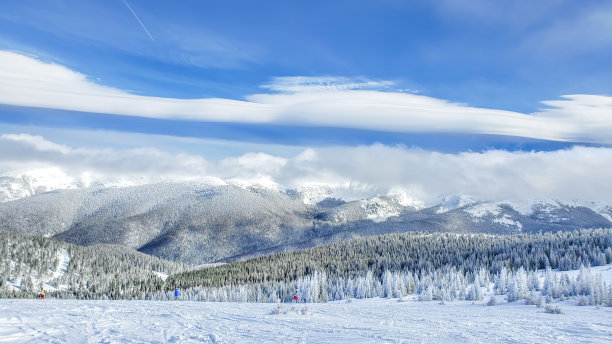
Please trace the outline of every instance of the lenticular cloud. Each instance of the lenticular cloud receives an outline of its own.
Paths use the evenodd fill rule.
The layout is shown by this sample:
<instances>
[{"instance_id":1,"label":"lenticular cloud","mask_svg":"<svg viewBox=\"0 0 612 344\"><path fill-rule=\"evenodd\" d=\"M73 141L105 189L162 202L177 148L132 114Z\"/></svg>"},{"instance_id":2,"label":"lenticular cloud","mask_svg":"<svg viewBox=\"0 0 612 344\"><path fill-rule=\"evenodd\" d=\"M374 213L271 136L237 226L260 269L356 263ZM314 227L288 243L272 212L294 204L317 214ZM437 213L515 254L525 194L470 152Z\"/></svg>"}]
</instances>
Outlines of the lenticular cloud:
<instances>
[{"instance_id":1,"label":"lenticular cloud","mask_svg":"<svg viewBox=\"0 0 612 344\"><path fill-rule=\"evenodd\" d=\"M6 51L0 51L0 103L14 105L158 118L172 120L218 121L240 123L281 124L316 127L350 128L389 132L416 133L459 133L513 136L560 141L612 144L612 97L587 95L569 95L560 100L543 102L549 107L534 114L526 114L496 109L478 108L421 95L393 91L389 81L373 81L365 78L309 77L278 78L264 87L272 92L245 96L245 100L215 98L183 99L141 96L93 82L86 76L60 65L43 62L34 58Z\"/></svg>"}]
</instances>

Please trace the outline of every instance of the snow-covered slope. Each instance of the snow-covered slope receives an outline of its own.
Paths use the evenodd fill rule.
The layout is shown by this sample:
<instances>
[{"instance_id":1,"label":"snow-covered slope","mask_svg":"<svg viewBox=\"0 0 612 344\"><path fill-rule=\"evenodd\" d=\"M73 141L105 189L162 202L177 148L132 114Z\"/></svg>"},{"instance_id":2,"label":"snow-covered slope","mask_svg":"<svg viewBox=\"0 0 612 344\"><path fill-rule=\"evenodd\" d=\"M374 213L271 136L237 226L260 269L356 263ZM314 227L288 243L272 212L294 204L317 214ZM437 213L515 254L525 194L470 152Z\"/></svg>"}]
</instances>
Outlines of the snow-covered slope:
<instances>
[{"instance_id":1,"label":"snow-covered slope","mask_svg":"<svg viewBox=\"0 0 612 344\"><path fill-rule=\"evenodd\" d=\"M612 203L568 200L513 200L481 201L466 195L449 195L440 197L438 202L427 205L400 189L394 189L385 194L372 194L373 191L358 185L306 184L287 187L266 179L256 178L251 180L233 179L224 181L219 179L203 177L195 182L204 185L214 186L231 185L247 190L267 190L271 192L283 193L301 200L306 206L313 206L329 200L348 202L359 201L363 212L356 209L339 211L334 221L338 223L366 219L376 222L383 222L392 217L400 216L407 208L418 210L426 208L434 208L436 213L443 214L459 210L468 213L476 223L485 220L504 225L511 229L520 231L524 225L517 217L527 217L550 223L572 222L576 209L587 209L602 217L612 225ZM122 188L150 184L147 180L136 178L125 180L114 180L82 173L79 177L69 176L59 169L47 168L32 170L21 173L5 173L0 176L0 203L16 200L56 190L95 188ZM354 195L365 195L362 199L356 199Z\"/></svg>"},{"instance_id":2,"label":"snow-covered slope","mask_svg":"<svg viewBox=\"0 0 612 344\"><path fill-rule=\"evenodd\" d=\"M93 187L126 187L145 184L149 181L138 177L116 179L97 176L94 176L88 173L82 173L75 176L68 175L62 170L55 168L40 168L21 173L12 172L0 175L0 202L6 202L24 198L56 190L75 189L79 189Z\"/></svg>"},{"instance_id":3,"label":"snow-covered slope","mask_svg":"<svg viewBox=\"0 0 612 344\"><path fill-rule=\"evenodd\" d=\"M214 186L197 183L163 183L125 188L94 188L56 191L0 204L1 229L24 233L55 237L75 244L119 244L158 256L199 264L282 244L294 240L304 240L304 229L313 226L308 217L308 209L302 202L277 191L259 188L246 189L230 185Z\"/></svg>"},{"instance_id":4,"label":"snow-covered slope","mask_svg":"<svg viewBox=\"0 0 612 344\"><path fill-rule=\"evenodd\" d=\"M498 306L487 307L484 301L470 302L464 301L441 304L436 301L423 302L412 300L401 302L396 299L370 299L302 305L285 305L286 309L295 308L286 314L272 314L273 304L135 301L26 300L0 299L0 343L44 343L48 342L69 343L89 342L170 343L419 343L574 343L582 342L608 343L612 335L612 307L577 306L573 300L558 303L564 314L547 314L543 309L517 302L507 304L500 295Z\"/></svg>"},{"instance_id":5,"label":"snow-covered slope","mask_svg":"<svg viewBox=\"0 0 612 344\"><path fill-rule=\"evenodd\" d=\"M375 226L384 221L423 208L422 204L403 192L397 191L360 201L347 202L325 196L334 195L333 190L323 187L315 187L298 190L288 190L269 185L225 184L212 185L208 183L185 182L152 184L129 187L95 187L53 191L0 204L0 229L57 238L73 243L87 245L101 243L119 244L162 257L197 264L207 263L236 256L248 255L277 247L280 251L296 244L302 248L340 239L334 235L360 227ZM313 205L309 202L324 197L324 199ZM323 242L312 242L318 238L325 238Z\"/></svg>"},{"instance_id":6,"label":"snow-covered slope","mask_svg":"<svg viewBox=\"0 0 612 344\"><path fill-rule=\"evenodd\" d=\"M491 222L501 224L518 231L522 231L525 226L530 227L545 224L562 229L563 226L572 227L605 227L610 226L612 217L610 215L611 207L602 203L552 200L503 200L492 202L477 202L473 201L457 209L467 213L477 222Z\"/></svg>"},{"instance_id":7,"label":"snow-covered slope","mask_svg":"<svg viewBox=\"0 0 612 344\"><path fill-rule=\"evenodd\" d=\"M95 301L49 299L43 300L21 299L0 299L0 343L74 343L78 342L181 343L343 343L361 342L388 343L422 342L433 343L496 343L500 342L533 343L574 343L581 342L608 343L612 335L612 307L578 306L578 300L571 298L554 303L564 314L550 314L539 308L520 301L508 303L503 295L496 295L497 306L486 306L487 300L494 294L490 287L485 293L484 301L460 301L441 303L437 301L417 301L415 296L385 299L377 298L309 304L296 303L280 305L282 312L272 312L278 306L267 303L211 303L186 301ZM612 283L612 264L591 268L591 274L600 275L604 283ZM577 270L562 273L572 276L579 275Z\"/></svg>"},{"instance_id":8,"label":"snow-covered slope","mask_svg":"<svg viewBox=\"0 0 612 344\"><path fill-rule=\"evenodd\" d=\"M198 264L314 246L360 236L410 231L439 231L507 233L549 231L612 227L612 206L604 203L551 200L530 200L478 201L464 195L443 197L439 204L427 205L401 189L360 199L341 198L352 185L304 185L292 189L263 181L209 180L169 183L143 184L138 181L124 181L129 187L115 184L109 187L95 184L90 180L77 180L62 176L53 177L53 171L47 171L47 180L40 176L3 177L0 187L6 199L31 195L7 202L0 202L0 230L53 237L73 243L87 245L101 243L119 244L164 258Z\"/></svg>"},{"instance_id":9,"label":"snow-covered slope","mask_svg":"<svg viewBox=\"0 0 612 344\"><path fill-rule=\"evenodd\" d=\"M80 181L70 177L61 171L56 169L41 169L39 170L33 170L23 174L9 174L0 176L0 202L5 202L27 197L37 194L59 189L75 189L81 187L88 187L87 181Z\"/></svg>"},{"instance_id":10,"label":"snow-covered slope","mask_svg":"<svg viewBox=\"0 0 612 344\"><path fill-rule=\"evenodd\" d=\"M437 213L442 213L454 210L455 209L465 207L472 204L476 203L476 200L475 200L469 196L465 195L450 195L452 196L447 196L442 199L438 206Z\"/></svg>"},{"instance_id":11,"label":"snow-covered slope","mask_svg":"<svg viewBox=\"0 0 612 344\"><path fill-rule=\"evenodd\" d=\"M366 210L366 218L375 222L383 222L391 217L399 216L407 208L412 208L416 210L422 209L425 207L423 203L411 197L406 192L396 191L385 195L372 197L361 201L361 206Z\"/></svg>"},{"instance_id":12,"label":"snow-covered slope","mask_svg":"<svg viewBox=\"0 0 612 344\"><path fill-rule=\"evenodd\" d=\"M68 269L68 265L70 261L70 256L67 250L63 248L57 255L58 264L54 270L42 271L32 271L32 273L29 277L31 281L30 283L38 290L38 286L42 286L47 291L53 291L65 289L67 287L56 283L52 283L52 281L56 281L61 277L65 275ZM17 276L11 280L6 280L6 285L4 288L15 290L17 291L21 290L21 287L24 282L24 276ZM15 262L12 262L13 268Z\"/></svg>"}]
</instances>

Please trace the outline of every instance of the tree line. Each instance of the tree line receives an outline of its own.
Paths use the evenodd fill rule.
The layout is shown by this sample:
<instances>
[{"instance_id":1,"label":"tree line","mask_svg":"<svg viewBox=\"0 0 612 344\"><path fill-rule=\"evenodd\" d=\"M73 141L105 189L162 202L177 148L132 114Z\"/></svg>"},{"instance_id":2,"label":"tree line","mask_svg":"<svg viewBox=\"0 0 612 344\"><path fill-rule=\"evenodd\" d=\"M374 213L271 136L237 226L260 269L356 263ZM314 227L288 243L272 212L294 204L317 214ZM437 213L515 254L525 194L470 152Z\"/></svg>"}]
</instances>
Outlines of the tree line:
<instances>
[{"instance_id":1,"label":"tree line","mask_svg":"<svg viewBox=\"0 0 612 344\"><path fill-rule=\"evenodd\" d=\"M293 294L298 293L301 299L308 302L321 302L351 298L384 297L401 297L413 293L423 300L481 299L483 289L493 280L498 293L508 295L508 300L525 298L533 290L556 297L593 295L593 304L609 302L609 286L598 282L597 278L581 278L591 282L573 282L566 278L559 279L553 287L536 287L533 276L538 268L566 270L612 263L612 229L590 229L568 232L510 235L439 233L402 233L363 238L296 251L282 253L196 270L182 264L166 261L118 246L106 245L82 247L51 239L6 233L0 236L0 297L34 297L44 282L54 287L48 294L53 297L93 299L174 299L173 289L181 288L181 298L187 300L265 302L290 301ZM573 287L580 283L587 283L587 287ZM162 273L170 275L165 281L161 277Z\"/></svg>"},{"instance_id":2,"label":"tree line","mask_svg":"<svg viewBox=\"0 0 612 344\"><path fill-rule=\"evenodd\" d=\"M441 233L403 233L361 238L297 251L285 252L195 271L186 271L172 276L166 281L170 286L184 288L195 286L215 287L227 285L253 284L267 282L293 281L320 270L330 277L347 277L365 276L369 270L379 280L385 271L398 272L431 272L441 268L452 267L461 271L474 271L484 267L493 274L504 268L515 270L521 267L532 270L550 268L564 270L577 269L582 265L600 265L612 263L612 229L586 229L579 231L532 234L506 235Z\"/></svg>"}]
</instances>

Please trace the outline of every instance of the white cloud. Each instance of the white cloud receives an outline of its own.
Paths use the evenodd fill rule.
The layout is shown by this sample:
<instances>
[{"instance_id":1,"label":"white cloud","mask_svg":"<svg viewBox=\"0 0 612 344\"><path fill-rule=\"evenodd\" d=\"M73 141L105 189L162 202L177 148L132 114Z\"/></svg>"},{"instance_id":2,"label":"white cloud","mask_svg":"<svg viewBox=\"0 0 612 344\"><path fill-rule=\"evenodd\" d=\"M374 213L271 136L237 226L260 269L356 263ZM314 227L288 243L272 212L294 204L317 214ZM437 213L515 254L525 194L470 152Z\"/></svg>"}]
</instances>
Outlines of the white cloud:
<instances>
[{"instance_id":1,"label":"white cloud","mask_svg":"<svg viewBox=\"0 0 612 344\"><path fill-rule=\"evenodd\" d=\"M612 97L593 95L568 95L562 97L562 100L548 101L542 102L552 108L542 110L534 115L542 118L546 118L552 121L557 120L565 123L575 131L571 135L579 140L587 141L604 142L610 143L612 140Z\"/></svg>"},{"instance_id":2,"label":"white cloud","mask_svg":"<svg viewBox=\"0 0 612 344\"><path fill-rule=\"evenodd\" d=\"M169 119L255 123L265 123L352 128L396 132L439 132L505 135L561 141L581 141L612 144L612 97L583 95L564 96L565 100L544 102L554 108L547 108L533 115L493 109L477 108L420 95L363 89L385 87L385 82L364 79L322 78L281 78L266 87L282 93L249 95L244 101L217 98L195 99L182 99L140 96L117 89L97 84L81 74L59 65L42 62L33 58L10 52L0 51L0 103L16 105Z\"/></svg>"},{"instance_id":3,"label":"white cloud","mask_svg":"<svg viewBox=\"0 0 612 344\"><path fill-rule=\"evenodd\" d=\"M67 147L102 147L116 149L122 149L138 147L153 147L173 153L182 152L194 155L200 155L214 161L234 156L240 156L250 152L265 152L269 154L284 157L296 155L303 151L303 147L278 143L251 142L222 139L175 136L166 135L102 130L88 130L69 128L40 127L28 125L1 124L0 134L17 135L27 132L29 137L35 136L44 137L44 140L58 143Z\"/></svg>"},{"instance_id":4,"label":"white cloud","mask_svg":"<svg viewBox=\"0 0 612 344\"><path fill-rule=\"evenodd\" d=\"M137 180L141 183L176 180L233 181L241 183L256 183L272 186L278 185L291 187L325 185L333 188L336 194L349 198L360 198L400 190L406 191L412 197L428 204L440 201L443 196L461 194L484 200L559 198L569 200L608 201L612 190L612 149L580 147L552 152L512 152L493 150L480 153L467 152L456 154L446 154L398 146L392 147L381 145L308 149L294 157L286 158L260 153L251 153L215 162L193 154L170 153L151 148L131 149L93 149L68 147L24 134L24 135L0 135L0 175L13 175L33 170L51 169L76 178L85 175L91 180Z\"/></svg>"},{"instance_id":5,"label":"white cloud","mask_svg":"<svg viewBox=\"0 0 612 344\"><path fill-rule=\"evenodd\" d=\"M88 80L86 76L62 66L55 64L42 62L30 57L10 52L0 51L0 103L13 105L38 107L147 117L223 121L239 121L246 115L250 122L262 122L272 120L271 113L266 111L266 106L239 101L213 98L205 99L179 99L141 96L130 94L121 90L100 85Z\"/></svg>"},{"instance_id":6,"label":"white cloud","mask_svg":"<svg viewBox=\"0 0 612 344\"><path fill-rule=\"evenodd\" d=\"M145 182L149 182L165 180L182 180L206 175L208 162L200 156L178 153L174 154L152 148L122 149L124 150L109 149L73 148L51 142L39 136L5 134L0 136L0 172L12 174L26 172L32 169L47 168L58 168L68 175L75 176L85 174L91 174L104 179L139 179Z\"/></svg>"},{"instance_id":7,"label":"white cloud","mask_svg":"<svg viewBox=\"0 0 612 344\"><path fill-rule=\"evenodd\" d=\"M332 77L333 76L320 77L292 76L294 77L277 77L273 79L271 83L262 85L262 88L280 92L290 93L313 92L321 92L338 91L362 89L387 89L395 84L390 81L376 81L361 77L362 78Z\"/></svg>"},{"instance_id":8,"label":"white cloud","mask_svg":"<svg viewBox=\"0 0 612 344\"><path fill-rule=\"evenodd\" d=\"M10 140L16 142L21 142L32 147L34 149L41 152L55 152L61 154L68 154L71 150L68 146L59 144L46 140L42 136L38 136L26 134L3 134L0 139Z\"/></svg>"}]
</instances>

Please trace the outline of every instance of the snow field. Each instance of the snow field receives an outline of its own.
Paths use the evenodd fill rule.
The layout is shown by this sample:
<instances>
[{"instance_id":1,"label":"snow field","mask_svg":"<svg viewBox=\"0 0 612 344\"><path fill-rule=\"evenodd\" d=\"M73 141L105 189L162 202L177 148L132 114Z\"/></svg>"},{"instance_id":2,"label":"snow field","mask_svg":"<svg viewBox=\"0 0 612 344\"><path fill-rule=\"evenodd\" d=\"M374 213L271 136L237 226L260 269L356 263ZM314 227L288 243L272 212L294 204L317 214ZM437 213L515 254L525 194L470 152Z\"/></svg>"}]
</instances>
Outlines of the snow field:
<instances>
[{"instance_id":1,"label":"snow field","mask_svg":"<svg viewBox=\"0 0 612 344\"><path fill-rule=\"evenodd\" d=\"M400 299L394 298L355 299L313 304L282 304L281 314L275 314L276 303L218 303L182 301L96 301L49 299L0 299L0 343L422 343L612 343L612 307L579 306L575 297L553 304L562 310L563 314L548 314L541 308L525 305L525 300L508 303L503 295L496 296L497 306L485 306L492 293L492 285L482 301L461 301L441 303L437 301L416 301L416 294ZM592 267L592 274L600 274L606 283L612 282L612 265ZM555 272L557 274L566 273L574 278L577 271Z\"/></svg>"},{"instance_id":2,"label":"snow field","mask_svg":"<svg viewBox=\"0 0 612 344\"><path fill-rule=\"evenodd\" d=\"M441 304L437 301L421 302L410 298L401 303L396 299L370 299L332 302L321 304L309 304L306 316L300 312L306 305L283 304L285 309L295 306L296 312L273 314L274 304L185 302L179 301L94 301L50 299L44 300L0 299L0 343L261 343L499 343L568 343L587 342L602 343L612 341L612 307L577 306L575 300L556 303L565 313L560 315L544 313L544 309L526 305L522 302L506 303L501 296L497 296L499 305L490 307L485 305L486 301L471 302L463 301Z\"/></svg>"}]
</instances>

